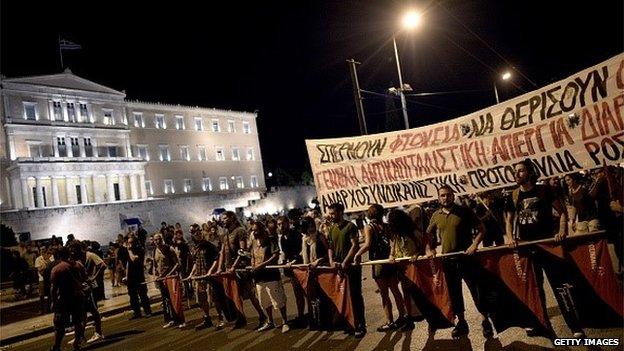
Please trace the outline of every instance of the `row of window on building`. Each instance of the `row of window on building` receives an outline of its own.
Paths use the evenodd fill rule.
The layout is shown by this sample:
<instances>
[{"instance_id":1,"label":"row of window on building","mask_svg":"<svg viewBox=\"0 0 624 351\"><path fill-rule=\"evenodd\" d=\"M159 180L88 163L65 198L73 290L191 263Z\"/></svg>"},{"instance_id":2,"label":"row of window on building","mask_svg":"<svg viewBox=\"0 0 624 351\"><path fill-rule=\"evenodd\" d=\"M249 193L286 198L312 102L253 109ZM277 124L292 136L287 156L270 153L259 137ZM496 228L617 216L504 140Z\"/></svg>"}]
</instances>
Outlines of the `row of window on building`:
<instances>
[{"instance_id":1,"label":"row of window on building","mask_svg":"<svg viewBox=\"0 0 624 351\"><path fill-rule=\"evenodd\" d=\"M159 155L159 161L171 161L171 155L169 145L165 144L158 145ZM137 147L137 154L136 156L148 161L150 160L149 146L140 144ZM191 161L190 146L188 145L180 145L179 148L180 160ZM208 161L207 154L205 145L197 145L197 161ZM225 147L215 147L215 161L225 161L226 159ZM238 147L231 147L231 161L242 161L241 151ZM249 147L246 149L245 160L250 161L255 161L255 155L253 147Z\"/></svg>"},{"instance_id":2,"label":"row of window on building","mask_svg":"<svg viewBox=\"0 0 624 351\"><path fill-rule=\"evenodd\" d=\"M133 112L133 126L139 128L145 128L146 124L144 116L142 112ZM155 114L154 121L154 127L158 129L167 129L166 119L164 114ZM178 130L183 130L187 129L185 117L181 115L174 115L174 127ZM205 131L204 121L204 117L197 116L193 118L193 129L197 131ZM210 130L213 132L222 132L221 121L218 119L211 119ZM227 133L236 133L236 124L234 120L227 120ZM243 134L251 134L251 127L249 121L242 121Z\"/></svg>"},{"instance_id":3,"label":"row of window on building","mask_svg":"<svg viewBox=\"0 0 624 351\"><path fill-rule=\"evenodd\" d=\"M228 177L219 177L218 186L220 190L228 190L232 188L237 189L245 189L245 182L242 176L233 176L228 179ZM164 179L163 184L163 192L166 194L175 194L176 192L175 184L173 179ZM213 191L213 185L210 177L203 177L201 184L201 188L203 192ZM192 179L183 179L182 191L185 193L189 193L194 190ZM250 178L248 185L251 188L257 188L259 187L257 176L253 175ZM145 180L145 186L147 191L151 196L154 192L151 180Z\"/></svg>"},{"instance_id":4,"label":"row of window on building","mask_svg":"<svg viewBox=\"0 0 624 351\"><path fill-rule=\"evenodd\" d=\"M96 123L87 103L78 103L78 109L75 102L67 102L63 105L60 101L51 101L52 108L51 112L52 114L51 119L55 121L66 121L76 123ZM27 102L23 102L24 112L24 119L33 121L39 119L36 102ZM115 125L116 122L113 109L102 109L103 115L102 123L106 125ZM146 121L142 112L133 112L133 126L139 128L146 128ZM154 117L153 127L159 129L167 129L167 125L165 115L156 113ZM176 130L185 130L186 126L185 117L182 115L174 115L174 125ZM193 129L197 131L205 131L204 118L196 115L193 119ZM209 128L213 132L222 132L221 121L213 117ZM236 133L236 124L234 120L227 120L227 127L226 131L230 133ZM251 127L249 121L242 121L242 132L245 134L251 134ZM128 124L124 120L123 124Z\"/></svg>"}]
</instances>

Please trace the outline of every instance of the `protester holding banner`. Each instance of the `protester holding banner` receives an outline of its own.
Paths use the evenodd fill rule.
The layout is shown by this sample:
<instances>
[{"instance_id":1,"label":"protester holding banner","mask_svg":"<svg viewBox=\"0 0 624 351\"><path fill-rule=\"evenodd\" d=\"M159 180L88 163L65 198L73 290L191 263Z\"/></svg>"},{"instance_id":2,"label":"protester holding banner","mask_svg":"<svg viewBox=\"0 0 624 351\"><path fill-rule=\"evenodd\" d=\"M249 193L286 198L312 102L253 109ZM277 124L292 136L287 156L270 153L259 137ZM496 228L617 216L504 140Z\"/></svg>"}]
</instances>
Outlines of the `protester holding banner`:
<instances>
[{"instance_id":1,"label":"protester holding banner","mask_svg":"<svg viewBox=\"0 0 624 351\"><path fill-rule=\"evenodd\" d=\"M153 238L156 247L154 255L155 272L158 280L157 285L161 293L163 313L165 324L162 328L168 328L176 325L180 328L184 328L185 324L175 312L172 299L175 296L171 296L167 287L164 281L167 277L177 273L179 266L177 256L172 248L164 243L162 234L155 234Z\"/></svg>"},{"instance_id":2,"label":"protester holding banner","mask_svg":"<svg viewBox=\"0 0 624 351\"><path fill-rule=\"evenodd\" d=\"M464 252L468 255L474 254L484 235L485 229L482 223L476 216L472 210L466 207L455 203L454 191L450 186L444 185L438 189L438 196L441 208L432 215L427 231L429 237L438 236L440 240L442 254L458 252ZM464 301L462 289L462 278L466 283L481 315L483 332L484 337L488 338L493 335L493 330L488 318L486 309L480 299L480 293L484 290L474 263L469 257L455 256L444 259L444 268L451 301L452 308L458 320L456 325L452 332L454 338L469 334L469 328L464 315ZM427 245L429 255L435 255L434 247ZM477 234L473 240L472 230L476 230Z\"/></svg>"},{"instance_id":3,"label":"protester holding banner","mask_svg":"<svg viewBox=\"0 0 624 351\"><path fill-rule=\"evenodd\" d=\"M279 264L298 264L302 263L301 251L302 243L302 235L300 232L300 227L299 220L291 225L289 218L286 216L280 216L277 220L277 232L279 249L280 251ZM293 278L293 274L291 269L286 268L283 270L284 276L289 277L295 298L297 310L297 318L292 321L293 325L300 326L305 320L304 316L305 302L305 292L299 283ZM296 216L295 211L291 213Z\"/></svg>"},{"instance_id":4,"label":"protester holding banner","mask_svg":"<svg viewBox=\"0 0 624 351\"><path fill-rule=\"evenodd\" d=\"M197 224L193 224L190 231L192 239L194 243L194 248L192 252L193 264L192 268L189 274L190 277L200 277L209 275L216 268L219 252L216 246L207 240ZM210 280L206 279L195 280L195 293L198 299L199 304L204 313L203 322L196 326L194 330L200 330L214 326L210 316L210 302L214 303L218 318L217 329L223 328L224 324L223 320L222 303L218 298L213 288ZM207 297L210 296L210 301Z\"/></svg>"},{"instance_id":5,"label":"protester holding banner","mask_svg":"<svg viewBox=\"0 0 624 351\"><path fill-rule=\"evenodd\" d=\"M417 231L417 226L414 218L403 211L398 209L393 209L388 214L388 233L390 240L390 253L389 257L390 261L400 258L408 258L415 259L420 255L425 255L425 245L424 232ZM407 331L414 329L414 322L418 322L424 319L417 307L417 304L411 290L414 286L404 275L405 266L398 266L397 271L403 294L404 308L407 313L395 321L400 330ZM413 207L410 212L414 215L415 211Z\"/></svg>"},{"instance_id":6,"label":"protester holding banner","mask_svg":"<svg viewBox=\"0 0 624 351\"><path fill-rule=\"evenodd\" d=\"M234 212L227 211L222 214L223 223L225 228L221 252L219 258L217 274L221 272L221 266L230 272L235 272L236 268L243 268L249 265L249 258L239 255L241 254L248 255L248 236L245 230L240 224ZM259 317L259 321L258 328L262 327L265 323L267 319L254 292L254 283L250 274L242 272L237 272L239 293L242 300L250 300ZM246 324L245 316L240 313L233 328L238 329L244 327Z\"/></svg>"},{"instance_id":7,"label":"protester holding banner","mask_svg":"<svg viewBox=\"0 0 624 351\"><path fill-rule=\"evenodd\" d=\"M551 238L556 229L555 241L561 241L568 236L567 211L561 199L557 198L542 185L536 185L538 176L531 160L527 159L514 167L515 177L518 187L512 193L505 206L506 218L506 235L511 245L515 245L519 241L526 241ZM563 260L551 259L548 254L533 247L532 254L534 260L533 265L536 275L539 291L545 311L545 296L542 270L545 272L553 291L561 291L554 294L565 321L576 337L584 337L584 333L581 328L575 312L577 303L566 287L575 285L566 274L570 269ZM550 336L552 331L539 328L530 328L526 330L528 336L545 335ZM561 214L558 229L554 224L552 211L553 209Z\"/></svg>"},{"instance_id":8,"label":"protester holding banner","mask_svg":"<svg viewBox=\"0 0 624 351\"><path fill-rule=\"evenodd\" d=\"M328 260L327 253L327 249L328 245L327 240L323 235L318 232L315 220L309 217L304 217L301 222L302 240L301 254L303 263L312 266L314 268Z\"/></svg>"},{"instance_id":9,"label":"protester holding banner","mask_svg":"<svg viewBox=\"0 0 624 351\"><path fill-rule=\"evenodd\" d=\"M358 234L356 226L351 222L344 219L344 206L340 203L334 203L329 206L328 215L333 224L329 229L329 247L328 254L331 266L339 267L343 273L347 274L349 281L350 293L353 300L353 305L355 312L356 327L353 331L356 338L362 338L366 332L364 304L361 287L362 287L361 266L352 266L353 259L359 247Z\"/></svg>"},{"instance_id":10,"label":"protester holding banner","mask_svg":"<svg viewBox=\"0 0 624 351\"><path fill-rule=\"evenodd\" d=\"M385 332L404 327L407 321L405 302L399 288L399 282L395 265L372 265L372 276L378 286L382 301L382 304L386 320L385 324L376 329L380 332ZM367 211L367 217L370 223L364 227L364 243L355 256L355 262L359 263L363 254L368 251L370 260L377 260L388 259L390 255L390 239L387 226L383 221L383 215L384 211L382 206L378 204L372 204ZM392 310L392 305L389 294L390 290L392 292L399 315L398 319L394 321Z\"/></svg>"},{"instance_id":11,"label":"protester holding banner","mask_svg":"<svg viewBox=\"0 0 624 351\"><path fill-rule=\"evenodd\" d=\"M290 328L287 323L286 304L286 297L282 283L279 270L275 269L265 269L266 266L277 262L280 252L276 241L269 236L265 226L260 222L254 222L251 227L251 233L253 237L251 248L252 256L252 260L251 265L257 293L260 303L268 317L268 321L256 330L263 331L275 328L272 310L274 309L279 311L283 323L281 329L283 333L289 332Z\"/></svg>"}]
</instances>

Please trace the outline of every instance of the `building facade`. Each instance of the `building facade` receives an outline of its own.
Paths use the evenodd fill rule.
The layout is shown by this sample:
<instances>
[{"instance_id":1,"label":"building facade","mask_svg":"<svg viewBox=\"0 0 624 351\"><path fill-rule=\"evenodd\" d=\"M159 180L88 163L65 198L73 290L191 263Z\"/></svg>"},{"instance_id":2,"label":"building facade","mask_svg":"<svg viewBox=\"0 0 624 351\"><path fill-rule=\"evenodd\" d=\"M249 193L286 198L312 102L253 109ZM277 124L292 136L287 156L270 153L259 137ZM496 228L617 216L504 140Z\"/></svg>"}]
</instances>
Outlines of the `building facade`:
<instances>
[{"instance_id":1,"label":"building facade","mask_svg":"<svg viewBox=\"0 0 624 351\"><path fill-rule=\"evenodd\" d=\"M0 111L2 124L0 134L0 211L27 211L68 206L86 206L187 196L231 199L237 196L248 199L260 198L260 194L266 190L256 124L257 114L205 108L126 101L126 94L79 77L67 70L60 74L2 79L0 89Z\"/></svg>"}]
</instances>

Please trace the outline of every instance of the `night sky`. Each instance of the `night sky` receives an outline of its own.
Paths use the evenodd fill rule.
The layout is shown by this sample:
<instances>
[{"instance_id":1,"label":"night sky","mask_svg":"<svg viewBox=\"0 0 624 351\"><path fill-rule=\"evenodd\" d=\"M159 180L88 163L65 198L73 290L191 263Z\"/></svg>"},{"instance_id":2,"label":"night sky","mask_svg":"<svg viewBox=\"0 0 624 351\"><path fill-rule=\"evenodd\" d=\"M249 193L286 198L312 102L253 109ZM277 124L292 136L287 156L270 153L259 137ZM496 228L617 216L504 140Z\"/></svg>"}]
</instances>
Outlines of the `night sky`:
<instances>
[{"instance_id":1,"label":"night sky","mask_svg":"<svg viewBox=\"0 0 624 351\"><path fill-rule=\"evenodd\" d=\"M401 33L397 36L404 79L417 92L463 91L455 94L408 98L408 109L412 126L420 126L464 115L495 103L492 82L502 70L512 65L517 68L512 83L498 84L501 101L566 77L575 72L598 63L623 51L623 1L490 1L456 0L436 2L377 1L293 1L205 2L210 5L180 1L131 5L129 1L86 2L2 0L1 29L1 73L8 77L61 72L58 48L58 36L82 45L83 50L64 53L65 63L75 74L118 90L126 90L128 99L259 112L258 125L265 171L278 169L300 172L308 166L304 139L355 135L359 133L347 59L353 58L362 63L359 70L361 88L381 93L398 83L391 38L396 31L400 14L407 8L419 8L425 12L423 27L412 33ZM365 110L370 131L377 132L402 128L399 100L377 95L365 95Z\"/></svg>"}]
</instances>

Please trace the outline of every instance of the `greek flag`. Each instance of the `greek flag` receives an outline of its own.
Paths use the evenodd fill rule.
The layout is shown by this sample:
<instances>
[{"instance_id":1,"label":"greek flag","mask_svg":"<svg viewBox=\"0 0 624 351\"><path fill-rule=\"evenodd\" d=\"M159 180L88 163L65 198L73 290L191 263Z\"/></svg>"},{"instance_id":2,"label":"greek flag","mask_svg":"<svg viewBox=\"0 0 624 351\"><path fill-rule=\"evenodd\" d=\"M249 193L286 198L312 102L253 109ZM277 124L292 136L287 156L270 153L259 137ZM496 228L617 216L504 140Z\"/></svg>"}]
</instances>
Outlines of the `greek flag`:
<instances>
[{"instance_id":1,"label":"greek flag","mask_svg":"<svg viewBox=\"0 0 624 351\"><path fill-rule=\"evenodd\" d=\"M65 39L60 39L59 41L59 45L61 50L77 50L81 49L81 45L75 43L67 40Z\"/></svg>"}]
</instances>

